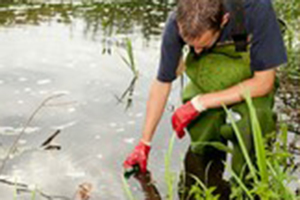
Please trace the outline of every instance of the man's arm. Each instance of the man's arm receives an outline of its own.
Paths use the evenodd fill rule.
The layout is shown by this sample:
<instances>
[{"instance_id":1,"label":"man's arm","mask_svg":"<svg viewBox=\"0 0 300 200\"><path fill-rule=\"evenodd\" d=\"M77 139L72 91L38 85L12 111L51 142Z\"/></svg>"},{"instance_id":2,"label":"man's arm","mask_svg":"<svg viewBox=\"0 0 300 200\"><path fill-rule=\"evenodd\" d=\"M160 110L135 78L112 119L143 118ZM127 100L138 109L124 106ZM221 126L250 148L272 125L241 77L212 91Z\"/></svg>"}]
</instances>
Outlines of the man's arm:
<instances>
[{"instance_id":1,"label":"man's arm","mask_svg":"<svg viewBox=\"0 0 300 200\"><path fill-rule=\"evenodd\" d=\"M205 94L201 96L197 97L199 102L207 109L216 108L220 107L224 104L227 105L231 105L243 101L243 94L245 90L249 90L252 98L259 97L263 96L267 94L273 89L275 78L275 68L270 70L262 71L255 72L253 78L246 80L239 84L224 90L217 92Z\"/></svg>"},{"instance_id":2,"label":"man's arm","mask_svg":"<svg viewBox=\"0 0 300 200\"><path fill-rule=\"evenodd\" d=\"M157 79L153 81L150 91L149 98L147 104L146 118L144 124L143 130L143 134L142 138L131 154L127 158L124 162L123 165L125 169L134 169L134 165L138 165L142 173L146 173L147 167L148 158L151 148L151 144L150 144L157 126L159 122L165 107L171 88L171 82L162 82Z\"/></svg>"},{"instance_id":3,"label":"man's arm","mask_svg":"<svg viewBox=\"0 0 300 200\"><path fill-rule=\"evenodd\" d=\"M169 82L162 82L156 79L152 83L149 96L147 104L146 116L144 124L143 131L142 141L149 143L150 143L153 137L154 133L163 113L171 88L171 83Z\"/></svg>"}]
</instances>

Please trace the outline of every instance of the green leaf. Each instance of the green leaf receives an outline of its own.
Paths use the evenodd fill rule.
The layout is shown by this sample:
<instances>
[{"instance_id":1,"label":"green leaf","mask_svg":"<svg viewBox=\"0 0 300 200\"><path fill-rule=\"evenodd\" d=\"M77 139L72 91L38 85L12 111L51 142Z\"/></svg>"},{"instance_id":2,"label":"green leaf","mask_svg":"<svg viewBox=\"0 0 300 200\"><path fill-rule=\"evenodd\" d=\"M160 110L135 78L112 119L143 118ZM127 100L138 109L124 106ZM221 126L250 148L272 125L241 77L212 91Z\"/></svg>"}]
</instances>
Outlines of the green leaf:
<instances>
[{"instance_id":1,"label":"green leaf","mask_svg":"<svg viewBox=\"0 0 300 200\"><path fill-rule=\"evenodd\" d=\"M251 176L252 176L255 182L258 182L258 178L256 174L256 170L251 160L245 144L243 140L242 136L231 114L227 108L227 107L223 105L224 108L229 118L233 128L236 136L237 138L241 149L244 157L249 168Z\"/></svg>"},{"instance_id":2,"label":"green leaf","mask_svg":"<svg viewBox=\"0 0 300 200\"><path fill-rule=\"evenodd\" d=\"M265 148L262 131L257 117L255 108L252 101L249 90L246 90L244 96L246 100L248 107L250 113L251 123L253 134L255 150L257 161L257 165L259 169L259 173L261 178L261 180L266 186L268 183L268 175L267 170L266 155Z\"/></svg>"},{"instance_id":3,"label":"green leaf","mask_svg":"<svg viewBox=\"0 0 300 200\"><path fill-rule=\"evenodd\" d=\"M221 151L228 152L226 153L231 153L231 154L233 153L233 149L232 149L226 145L220 142L193 142L191 145L192 151L197 151L197 149L201 147L202 148L204 146L210 146L215 148Z\"/></svg>"},{"instance_id":4,"label":"green leaf","mask_svg":"<svg viewBox=\"0 0 300 200\"><path fill-rule=\"evenodd\" d=\"M135 200L135 198L134 198L129 186L129 185L126 179L125 179L123 175L121 176L123 184L123 189L124 189L126 194L129 199L130 200Z\"/></svg>"},{"instance_id":5,"label":"green leaf","mask_svg":"<svg viewBox=\"0 0 300 200\"><path fill-rule=\"evenodd\" d=\"M252 195L251 194L251 193L243 182L238 176L232 169L232 168L227 165L226 166L228 167L229 171L232 175L234 179L235 179L238 184L243 190L250 199L252 200L254 199Z\"/></svg>"}]
</instances>

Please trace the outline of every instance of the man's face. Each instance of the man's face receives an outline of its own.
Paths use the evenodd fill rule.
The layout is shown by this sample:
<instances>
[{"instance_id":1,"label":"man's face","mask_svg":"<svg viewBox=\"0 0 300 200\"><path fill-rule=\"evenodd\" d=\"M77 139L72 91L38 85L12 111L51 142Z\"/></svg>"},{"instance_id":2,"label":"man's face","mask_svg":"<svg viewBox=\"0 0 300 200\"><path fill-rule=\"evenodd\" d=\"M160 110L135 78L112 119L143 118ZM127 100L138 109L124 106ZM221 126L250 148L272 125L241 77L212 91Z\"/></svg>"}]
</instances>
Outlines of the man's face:
<instances>
[{"instance_id":1,"label":"man's face","mask_svg":"<svg viewBox=\"0 0 300 200\"><path fill-rule=\"evenodd\" d=\"M205 32L195 39L193 39L183 38L184 41L190 46L194 47L195 53L200 54L203 50L211 48L217 41L219 38L223 27L228 23L230 16L230 14L229 13L225 13L223 17L221 25L221 29L216 31L217 30L209 30L205 31ZM181 31L181 26L178 22L179 32L182 36Z\"/></svg>"},{"instance_id":2,"label":"man's face","mask_svg":"<svg viewBox=\"0 0 300 200\"><path fill-rule=\"evenodd\" d=\"M183 38L188 45L194 47L195 53L200 54L203 50L211 48L217 41L220 35L220 31L217 31L207 30L199 37L195 39L191 40Z\"/></svg>"}]
</instances>

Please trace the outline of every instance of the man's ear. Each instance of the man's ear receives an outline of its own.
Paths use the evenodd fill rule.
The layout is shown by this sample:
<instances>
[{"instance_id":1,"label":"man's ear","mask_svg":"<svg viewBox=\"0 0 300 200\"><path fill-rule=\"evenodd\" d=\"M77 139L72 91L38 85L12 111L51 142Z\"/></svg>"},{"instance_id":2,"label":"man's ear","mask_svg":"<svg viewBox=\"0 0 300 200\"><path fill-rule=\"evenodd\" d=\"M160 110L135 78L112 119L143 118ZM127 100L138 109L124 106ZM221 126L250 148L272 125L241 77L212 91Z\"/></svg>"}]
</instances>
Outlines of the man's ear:
<instances>
[{"instance_id":1,"label":"man's ear","mask_svg":"<svg viewBox=\"0 0 300 200\"><path fill-rule=\"evenodd\" d=\"M223 16L221 26L221 28L225 27L225 26L228 22L230 18L230 13L225 13Z\"/></svg>"}]
</instances>

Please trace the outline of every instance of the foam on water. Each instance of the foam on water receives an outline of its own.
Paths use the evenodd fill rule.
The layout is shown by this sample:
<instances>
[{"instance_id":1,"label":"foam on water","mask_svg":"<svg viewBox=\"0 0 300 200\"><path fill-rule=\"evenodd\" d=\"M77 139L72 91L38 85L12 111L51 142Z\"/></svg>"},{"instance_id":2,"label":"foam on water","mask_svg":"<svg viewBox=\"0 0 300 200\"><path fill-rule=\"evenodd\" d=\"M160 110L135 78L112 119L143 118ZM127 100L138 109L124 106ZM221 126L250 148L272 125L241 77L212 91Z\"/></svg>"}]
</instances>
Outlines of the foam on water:
<instances>
[{"instance_id":1,"label":"foam on water","mask_svg":"<svg viewBox=\"0 0 300 200\"><path fill-rule=\"evenodd\" d=\"M38 80L37 83L37 85L44 85L48 84L52 82L52 80L48 79L41 79L43 80Z\"/></svg>"}]
</instances>

